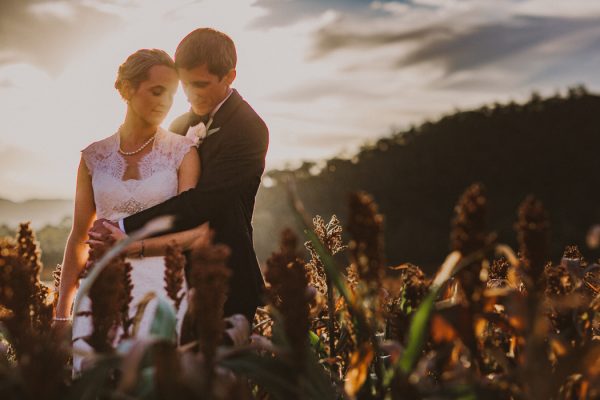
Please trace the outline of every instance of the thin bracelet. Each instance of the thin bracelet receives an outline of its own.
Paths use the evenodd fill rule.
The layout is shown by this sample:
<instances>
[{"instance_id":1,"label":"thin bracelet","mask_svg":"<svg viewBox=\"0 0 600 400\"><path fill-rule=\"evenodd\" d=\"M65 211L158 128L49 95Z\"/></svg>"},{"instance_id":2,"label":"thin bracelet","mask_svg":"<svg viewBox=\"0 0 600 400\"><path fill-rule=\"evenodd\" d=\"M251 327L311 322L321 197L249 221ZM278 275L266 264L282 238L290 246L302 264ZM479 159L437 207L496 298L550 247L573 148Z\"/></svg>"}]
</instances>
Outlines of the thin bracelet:
<instances>
[{"instance_id":1,"label":"thin bracelet","mask_svg":"<svg viewBox=\"0 0 600 400\"><path fill-rule=\"evenodd\" d=\"M141 243L141 247L139 255L139 258L142 259L144 258L144 241L142 238Z\"/></svg>"},{"instance_id":2,"label":"thin bracelet","mask_svg":"<svg viewBox=\"0 0 600 400\"><path fill-rule=\"evenodd\" d=\"M54 317L53 320L56 321L72 321L72 318L70 317Z\"/></svg>"}]
</instances>

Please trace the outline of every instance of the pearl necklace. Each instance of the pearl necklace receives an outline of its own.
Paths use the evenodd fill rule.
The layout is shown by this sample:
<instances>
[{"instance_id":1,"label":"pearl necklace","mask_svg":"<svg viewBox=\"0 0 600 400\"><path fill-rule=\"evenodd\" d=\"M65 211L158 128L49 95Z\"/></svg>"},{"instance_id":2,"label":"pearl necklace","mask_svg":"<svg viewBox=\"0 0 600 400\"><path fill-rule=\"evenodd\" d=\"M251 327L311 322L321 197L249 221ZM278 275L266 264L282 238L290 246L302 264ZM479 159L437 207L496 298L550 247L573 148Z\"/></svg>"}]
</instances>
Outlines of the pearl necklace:
<instances>
[{"instance_id":1,"label":"pearl necklace","mask_svg":"<svg viewBox=\"0 0 600 400\"><path fill-rule=\"evenodd\" d=\"M129 152L123 151L120 146L120 142L118 152L126 156L134 155L140 152L146 147L155 139L156 133L155 134L151 136L148 140L137 149L133 151ZM120 127L118 132L120 136L121 131Z\"/></svg>"}]
</instances>

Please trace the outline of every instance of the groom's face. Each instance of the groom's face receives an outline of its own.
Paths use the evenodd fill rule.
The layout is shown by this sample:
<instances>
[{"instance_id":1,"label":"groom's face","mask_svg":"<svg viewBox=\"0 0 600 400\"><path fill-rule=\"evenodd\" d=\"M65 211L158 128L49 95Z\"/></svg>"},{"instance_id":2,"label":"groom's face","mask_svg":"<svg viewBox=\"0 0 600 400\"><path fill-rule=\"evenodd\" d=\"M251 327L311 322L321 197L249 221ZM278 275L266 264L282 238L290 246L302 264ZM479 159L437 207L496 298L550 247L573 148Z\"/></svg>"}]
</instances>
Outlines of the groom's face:
<instances>
[{"instance_id":1,"label":"groom's face","mask_svg":"<svg viewBox=\"0 0 600 400\"><path fill-rule=\"evenodd\" d=\"M206 64L189 69L180 68L178 71L182 86L188 100L191 105L193 111L198 115L204 115L210 113L218 104L224 100L227 94L229 87L235 78L236 73L235 69L230 70L228 74L221 78L209 72Z\"/></svg>"}]
</instances>

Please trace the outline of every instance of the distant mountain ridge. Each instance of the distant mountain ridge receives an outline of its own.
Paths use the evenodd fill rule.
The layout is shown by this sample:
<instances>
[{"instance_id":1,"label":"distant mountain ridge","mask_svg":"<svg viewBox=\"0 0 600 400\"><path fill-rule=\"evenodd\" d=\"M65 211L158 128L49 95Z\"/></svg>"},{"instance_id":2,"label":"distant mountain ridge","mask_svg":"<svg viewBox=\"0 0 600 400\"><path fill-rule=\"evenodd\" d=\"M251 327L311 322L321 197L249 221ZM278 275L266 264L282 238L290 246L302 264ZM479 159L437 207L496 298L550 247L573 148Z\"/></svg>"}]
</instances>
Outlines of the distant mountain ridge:
<instances>
[{"instance_id":1,"label":"distant mountain ridge","mask_svg":"<svg viewBox=\"0 0 600 400\"><path fill-rule=\"evenodd\" d=\"M17 226L21 222L31 221L34 228L39 228L45 225L55 225L60 223L64 218L71 217L73 212L73 201L64 199L32 199L21 202L14 202L10 200L0 198L0 225L6 225L12 228Z\"/></svg>"}]
</instances>

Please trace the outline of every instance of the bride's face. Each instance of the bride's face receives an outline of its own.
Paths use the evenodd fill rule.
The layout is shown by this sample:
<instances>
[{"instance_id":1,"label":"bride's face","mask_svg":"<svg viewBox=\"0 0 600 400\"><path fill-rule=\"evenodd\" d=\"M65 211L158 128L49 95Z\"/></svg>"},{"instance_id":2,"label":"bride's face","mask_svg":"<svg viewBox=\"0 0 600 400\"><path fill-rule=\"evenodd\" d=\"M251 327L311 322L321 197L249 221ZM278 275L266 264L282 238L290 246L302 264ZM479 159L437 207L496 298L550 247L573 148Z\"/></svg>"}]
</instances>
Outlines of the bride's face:
<instances>
[{"instance_id":1,"label":"bride's face","mask_svg":"<svg viewBox=\"0 0 600 400\"><path fill-rule=\"evenodd\" d=\"M160 125L169 111L172 105L174 96L177 90L178 84L178 77L175 70L166 66L160 65L155 65L149 70L148 79L140 83L139 87L135 90L130 90L129 105L129 109L133 112L141 119L150 125Z\"/></svg>"}]
</instances>

